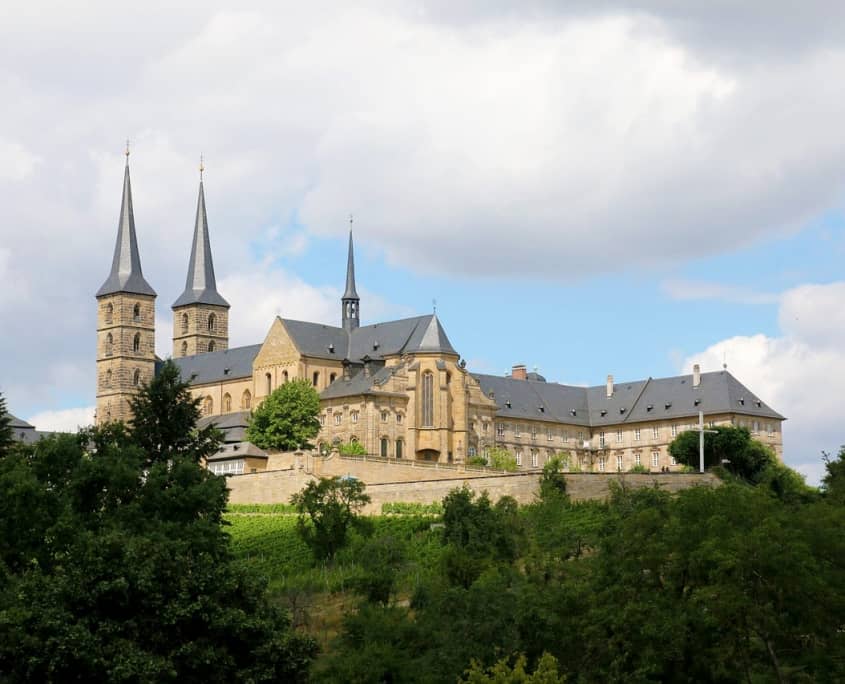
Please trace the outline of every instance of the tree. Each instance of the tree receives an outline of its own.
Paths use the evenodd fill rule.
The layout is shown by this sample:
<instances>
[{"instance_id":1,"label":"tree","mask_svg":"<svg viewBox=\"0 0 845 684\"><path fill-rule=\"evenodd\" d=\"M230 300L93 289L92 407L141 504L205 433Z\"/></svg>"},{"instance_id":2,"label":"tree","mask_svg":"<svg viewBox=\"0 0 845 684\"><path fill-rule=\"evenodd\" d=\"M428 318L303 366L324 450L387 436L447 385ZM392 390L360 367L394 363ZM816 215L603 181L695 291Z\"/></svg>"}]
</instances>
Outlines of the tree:
<instances>
[{"instance_id":1,"label":"tree","mask_svg":"<svg viewBox=\"0 0 845 684\"><path fill-rule=\"evenodd\" d=\"M197 422L201 415L199 398L192 398L189 389L189 384L181 379L179 367L171 360L167 360L152 380L129 401L133 416L129 424L128 438L142 450L147 459L147 464L166 462L178 457L185 457L195 463L214 454L220 448L221 434L211 425L197 430Z\"/></svg>"},{"instance_id":2,"label":"tree","mask_svg":"<svg viewBox=\"0 0 845 684\"><path fill-rule=\"evenodd\" d=\"M515 457L505 448L501 447L494 447L489 450L488 460L490 468L512 472L516 471L518 467Z\"/></svg>"},{"instance_id":3,"label":"tree","mask_svg":"<svg viewBox=\"0 0 845 684\"><path fill-rule=\"evenodd\" d=\"M195 459L209 441L185 442L166 422L166 416L190 417L192 404L181 391L168 392L151 382L137 404L161 420L138 420L129 434L119 423L75 435L50 437L0 461L0 573L6 590L0 596L0 669L6 681L222 681L303 681L316 650L315 642L292 631L289 619L266 600L264 582L235 562L221 522L227 499L226 481L200 466ZM195 425L182 423L196 440Z\"/></svg>"},{"instance_id":4,"label":"tree","mask_svg":"<svg viewBox=\"0 0 845 684\"><path fill-rule=\"evenodd\" d=\"M312 448L308 442L318 434L320 427L318 416L320 407L318 393L307 380L293 380L282 385L271 393L254 411L247 428L247 438L259 448L287 451Z\"/></svg>"},{"instance_id":5,"label":"tree","mask_svg":"<svg viewBox=\"0 0 845 684\"><path fill-rule=\"evenodd\" d=\"M825 496L828 500L840 504L845 504L845 445L843 445L835 458L831 458L828 453L823 455L826 473L822 479L822 489Z\"/></svg>"},{"instance_id":6,"label":"tree","mask_svg":"<svg viewBox=\"0 0 845 684\"><path fill-rule=\"evenodd\" d=\"M774 461L776 457L769 447L752 438L747 428L730 426L716 426L713 433L704 433L704 453L705 467L710 468L723 465L731 473L749 482L753 482L755 478L766 465ZM685 431L678 435L669 445L669 452L679 463L698 468L699 464L699 434L695 431Z\"/></svg>"},{"instance_id":7,"label":"tree","mask_svg":"<svg viewBox=\"0 0 845 684\"><path fill-rule=\"evenodd\" d=\"M340 454L345 455L366 455L367 453L366 449L363 444L358 441L355 440L340 444L338 448Z\"/></svg>"},{"instance_id":8,"label":"tree","mask_svg":"<svg viewBox=\"0 0 845 684\"><path fill-rule=\"evenodd\" d=\"M291 501L296 507L299 515L297 522L297 530L301 537L311 548L317 560L330 560L347 542L350 527L357 522L357 515L361 508L372 500L364 492L365 484L356 478L346 477L331 477L309 482L303 490L292 496Z\"/></svg>"},{"instance_id":9,"label":"tree","mask_svg":"<svg viewBox=\"0 0 845 684\"><path fill-rule=\"evenodd\" d=\"M560 457L556 456L547 461L543 468L542 474L540 480L540 495L541 499L545 500L553 498L565 498L566 494L566 478L563 468L563 462Z\"/></svg>"},{"instance_id":10,"label":"tree","mask_svg":"<svg viewBox=\"0 0 845 684\"><path fill-rule=\"evenodd\" d=\"M0 392L0 458L7 453L14 443L14 434L11 425L11 418L7 411L5 398Z\"/></svg>"},{"instance_id":11,"label":"tree","mask_svg":"<svg viewBox=\"0 0 845 684\"><path fill-rule=\"evenodd\" d=\"M502 659L486 670L477 660L473 660L470 668L466 671L465 676L459 680L459 684L562 684L566 678L558 672L558 661L551 654L545 653L540 659L533 674L529 674L526 670L526 659L524 655L518 656L513 665L509 664L509 658Z\"/></svg>"}]
</instances>

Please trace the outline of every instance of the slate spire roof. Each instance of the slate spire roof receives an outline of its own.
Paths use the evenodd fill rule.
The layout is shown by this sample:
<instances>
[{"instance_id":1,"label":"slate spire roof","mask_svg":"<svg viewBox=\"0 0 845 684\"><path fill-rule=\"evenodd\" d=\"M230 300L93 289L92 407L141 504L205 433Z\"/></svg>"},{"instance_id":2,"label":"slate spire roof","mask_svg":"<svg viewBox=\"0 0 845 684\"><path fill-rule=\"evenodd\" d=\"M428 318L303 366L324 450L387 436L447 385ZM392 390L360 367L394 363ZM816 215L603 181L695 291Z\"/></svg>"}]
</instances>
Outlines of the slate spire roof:
<instances>
[{"instance_id":1,"label":"slate spire roof","mask_svg":"<svg viewBox=\"0 0 845 684\"><path fill-rule=\"evenodd\" d=\"M112 266L108 277L96 294L96 298L118 293L129 293L156 296L155 292L143 277L137 243L132 200L130 177L127 152L120 214L117 237Z\"/></svg>"},{"instance_id":2,"label":"slate spire roof","mask_svg":"<svg viewBox=\"0 0 845 684\"><path fill-rule=\"evenodd\" d=\"M346 280L346 288L342 299L359 299L356 289L355 282L354 253L352 232L351 229L349 233L347 269Z\"/></svg>"},{"instance_id":3,"label":"slate spire roof","mask_svg":"<svg viewBox=\"0 0 845 684\"><path fill-rule=\"evenodd\" d=\"M209 234L203 183L200 179L198 200L192 248L189 263L185 289L178 299L174 302L173 308L191 304L204 304L215 305L229 308L229 304L217 291Z\"/></svg>"},{"instance_id":4,"label":"slate spire roof","mask_svg":"<svg viewBox=\"0 0 845 684\"><path fill-rule=\"evenodd\" d=\"M424 331L417 344L414 345L407 351L412 352L432 352L458 354L452 346L436 314L432 314Z\"/></svg>"}]
</instances>

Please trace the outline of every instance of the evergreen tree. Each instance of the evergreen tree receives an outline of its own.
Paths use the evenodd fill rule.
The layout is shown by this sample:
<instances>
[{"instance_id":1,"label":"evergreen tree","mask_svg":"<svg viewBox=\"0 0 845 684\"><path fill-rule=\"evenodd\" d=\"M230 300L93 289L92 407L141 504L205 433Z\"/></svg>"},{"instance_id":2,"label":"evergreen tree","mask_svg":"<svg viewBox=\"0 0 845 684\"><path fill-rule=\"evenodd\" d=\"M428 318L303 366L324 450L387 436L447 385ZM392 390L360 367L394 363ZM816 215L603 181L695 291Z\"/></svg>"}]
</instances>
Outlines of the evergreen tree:
<instances>
[{"instance_id":1,"label":"evergreen tree","mask_svg":"<svg viewBox=\"0 0 845 684\"><path fill-rule=\"evenodd\" d=\"M7 411L5 398L0 392L0 458L7 453L14 443L14 436L11 424L11 417Z\"/></svg>"},{"instance_id":2,"label":"evergreen tree","mask_svg":"<svg viewBox=\"0 0 845 684\"><path fill-rule=\"evenodd\" d=\"M195 463L213 454L218 450L221 440L220 434L212 425L197 430L197 422L201 416L200 399L191 397L188 383L181 379L179 368L171 360L167 360L156 375L130 402L133 415L128 432L129 439L141 449L147 458L147 464L166 462L178 457L184 457Z\"/></svg>"}]
</instances>

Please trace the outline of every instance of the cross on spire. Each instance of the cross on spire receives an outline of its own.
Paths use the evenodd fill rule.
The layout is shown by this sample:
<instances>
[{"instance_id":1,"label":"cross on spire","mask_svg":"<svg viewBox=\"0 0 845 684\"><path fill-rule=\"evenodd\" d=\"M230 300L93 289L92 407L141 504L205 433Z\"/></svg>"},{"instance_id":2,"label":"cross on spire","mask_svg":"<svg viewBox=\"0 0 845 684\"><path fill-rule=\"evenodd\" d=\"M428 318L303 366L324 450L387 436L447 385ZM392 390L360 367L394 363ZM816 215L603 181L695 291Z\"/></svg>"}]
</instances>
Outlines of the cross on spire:
<instances>
[{"instance_id":1,"label":"cross on spire","mask_svg":"<svg viewBox=\"0 0 845 684\"><path fill-rule=\"evenodd\" d=\"M203 178L204 166L204 162L203 155L201 152L200 157L199 170L200 176L200 180L202 183Z\"/></svg>"}]
</instances>

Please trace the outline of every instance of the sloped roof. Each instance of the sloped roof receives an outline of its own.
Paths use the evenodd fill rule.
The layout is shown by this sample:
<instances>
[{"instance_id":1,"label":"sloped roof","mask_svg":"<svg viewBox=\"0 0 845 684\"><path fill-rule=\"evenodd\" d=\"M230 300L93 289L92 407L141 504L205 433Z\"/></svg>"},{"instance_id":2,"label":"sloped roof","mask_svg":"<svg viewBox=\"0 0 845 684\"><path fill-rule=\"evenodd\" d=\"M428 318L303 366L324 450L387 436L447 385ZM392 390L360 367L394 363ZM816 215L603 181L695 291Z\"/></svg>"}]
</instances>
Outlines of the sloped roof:
<instances>
[{"instance_id":1,"label":"sloped roof","mask_svg":"<svg viewBox=\"0 0 845 684\"><path fill-rule=\"evenodd\" d=\"M348 254L348 258L345 291L343 295L343 299L359 299L356 289L355 282L354 253L352 231L349 231Z\"/></svg>"},{"instance_id":2,"label":"sloped roof","mask_svg":"<svg viewBox=\"0 0 845 684\"><path fill-rule=\"evenodd\" d=\"M29 429L33 430L36 428L34 426L8 412L7 415L10 420L10 426L14 429Z\"/></svg>"},{"instance_id":3,"label":"sloped roof","mask_svg":"<svg viewBox=\"0 0 845 684\"><path fill-rule=\"evenodd\" d=\"M693 375L688 375L615 383L612 396L607 398L606 386L577 387L531 380L519 380L508 377L474 374L486 396L492 391L498 407L497 415L505 418L539 420L552 420L569 424L597 427L614 424L697 416L699 410L710 415L717 413L736 413L780 420L785 418L765 403L727 371L701 373L701 381L699 387L693 387Z\"/></svg>"},{"instance_id":4,"label":"sloped roof","mask_svg":"<svg viewBox=\"0 0 845 684\"><path fill-rule=\"evenodd\" d=\"M246 438L246 429L248 425L251 411L238 411L235 412L201 418L197 423L197 427L201 429L212 424L224 434L223 440L225 444L245 442Z\"/></svg>"},{"instance_id":5,"label":"sloped roof","mask_svg":"<svg viewBox=\"0 0 845 684\"><path fill-rule=\"evenodd\" d=\"M458 354L452 346L436 314L432 314L425 325L418 325L413 333L405 351L410 352L430 352Z\"/></svg>"},{"instance_id":6,"label":"sloped roof","mask_svg":"<svg viewBox=\"0 0 845 684\"><path fill-rule=\"evenodd\" d=\"M143 277L136 236L129 169L127 156L127 163L125 169L122 198L117 237L111 270L106 280L97 292L96 297L122 292L154 296L157 294Z\"/></svg>"},{"instance_id":7,"label":"sloped roof","mask_svg":"<svg viewBox=\"0 0 845 684\"><path fill-rule=\"evenodd\" d=\"M174 358L173 362L179 367L182 379L195 384L203 384L236 378L248 377L252 375L252 364L262 345L258 344L190 356Z\"/></svg>"},{"instance_id":8,"label":"sloped roof","mask_svg":"<svg viewBox=\"0 0 845 684\"><path fill-rule=\"evenodd\" d=\"M347 357L349 342L349 334L343 328L317 323L287 319L282 319L285 328L297 347L303 355L318 358L341 360ZM333 351L329 348L333 346Z\"/></svg>"},{"instance_id":9,"label":"sloped roof","mask_svg":"<svg viewBox=\"0 0 845 684\"><path fill-rule=\"evenodd\" d=\"M352 374L349 380L339 377L328 387L320 393L320 399L327 399L368 394L378 390L397 370L398 366L386 366L378 362L370 362L370 374L366 375L363 368Z\"/></svg>"},{"instance_id":10,"label":"sloped roof","mask_svg":"<svg viewBox=\"0 0 845 684\"><path fill-rule=\"evenodd\" d=\"M216 283L209 233L203 185L202 179L200 183L192 247L189 263L185 289L172 306L176 307L198 303L221 306L229 308L228 302L218 293Z\"/></svg>"}]
</instances>

